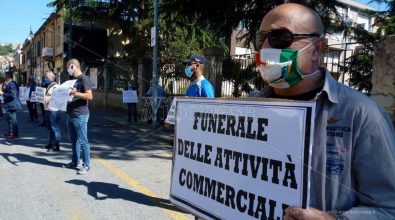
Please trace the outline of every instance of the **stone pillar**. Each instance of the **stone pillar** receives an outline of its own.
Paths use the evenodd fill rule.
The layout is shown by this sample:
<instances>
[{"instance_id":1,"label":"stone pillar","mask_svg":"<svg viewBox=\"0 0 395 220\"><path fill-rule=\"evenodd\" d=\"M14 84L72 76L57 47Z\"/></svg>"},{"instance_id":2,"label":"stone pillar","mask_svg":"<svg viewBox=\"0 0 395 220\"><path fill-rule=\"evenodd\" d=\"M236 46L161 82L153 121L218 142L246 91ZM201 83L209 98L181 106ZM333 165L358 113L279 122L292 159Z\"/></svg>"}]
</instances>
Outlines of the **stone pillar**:
<instances>
[{"instance_id":1,"label":"stone pillar","mask_svg":"<svg viewBox=\"0 0 395 220\"><path fill-rule=\"evenodd\" d=\"M150 58L141 58L139 59L138 70L138 80L137 78L138 86L138 90L140 95L142 95L146 93L150 87L150 81L152 78L152 59Z\"/></svg>"},{"instance_id":2,"label":"stone pillar","mask_svg":"<svg viewBox=\"0 0 395 220\"><path fill-rule=\"evenodd\" d=\"M377 43L374 53L373 65L372 82L372 88L371 97L383 107L392 119L392 121L395 125L395 35L391 35L384 38L384 39Z\"/></svg>"},{"instance_id":3,"label":"stone pillar","mask_svg":"<svg viewBox=\"0 0 395 220\"><path fill-rule=\"evenodd\" d=\"M215 93L215 97L221 97L222 85L222 63L224 55L224 51L222 48L214 47L209 47L211 48L206 48L203 53L208 63L205 67L205 71L204 75L212 84L214 88Z\"/></svg>"}]
</instances>

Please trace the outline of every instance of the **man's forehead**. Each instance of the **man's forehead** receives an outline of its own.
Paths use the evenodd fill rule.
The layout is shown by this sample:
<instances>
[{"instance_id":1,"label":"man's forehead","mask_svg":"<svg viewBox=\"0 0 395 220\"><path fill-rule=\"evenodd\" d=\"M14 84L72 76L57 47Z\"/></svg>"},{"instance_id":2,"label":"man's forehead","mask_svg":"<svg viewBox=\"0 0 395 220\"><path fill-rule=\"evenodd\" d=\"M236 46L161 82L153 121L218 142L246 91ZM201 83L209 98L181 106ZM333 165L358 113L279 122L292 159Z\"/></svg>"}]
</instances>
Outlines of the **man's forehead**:
<instances>
[{"instance_id":1,"label":"man's forehead","mask_svg":"<svg viewBox=\"0 0 395 220\"><path fill-rule=\"evenodd\" d=\"M299 32L300 33L304 32L308 33L313 32L321 32L317 26L317 21L316 17L314 13L311 9L295 4L284 4L285 6L281 5L269 12L263 19L260 27L260 31L266 31L276 29L285 28L295 33Z\"/></svg>"}]
</instances>

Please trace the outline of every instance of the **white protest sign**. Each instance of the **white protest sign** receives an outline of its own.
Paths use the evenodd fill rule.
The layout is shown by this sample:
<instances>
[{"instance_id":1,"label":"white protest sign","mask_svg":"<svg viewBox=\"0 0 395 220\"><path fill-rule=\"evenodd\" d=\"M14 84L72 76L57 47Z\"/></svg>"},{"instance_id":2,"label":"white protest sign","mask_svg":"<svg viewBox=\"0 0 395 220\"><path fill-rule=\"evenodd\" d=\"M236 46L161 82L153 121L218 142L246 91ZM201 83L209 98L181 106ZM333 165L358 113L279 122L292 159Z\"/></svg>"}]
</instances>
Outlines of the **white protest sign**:
<instances>
[{"instance_id":1,"label":"white protest sign","mask_svg":"<svg viewBox=\"0 0 395 220\"><path fill-rule=\"evenodd\" d=\"M19 97L20 101L25 101L29 100L30 87L20 87L19 90Z\"/></svg>"},{"instance_id":2,"label":"white protest sign","mask_svg":"<svg viewBox=\"0 0 395 220\"><path fill-rule=\"evenodd\" d=\"M65 111L67 110L67 104L73 97L74 96L70 96L70 91L72 87L73 87L77 80L69 80L56 87L52 92L48 107L50 109L53 111L58 111L56 110Z\"/></svg>"},{"instance_id":3,"label":"white protest sign","mask_svg":"<svg viewBox=\"0 0 395 220\"><path fill-rule=\"evenodd\" d=\"M36 102L43 103L44 103L44 99L46 91L46 88L42 87L36 87L35 96Z\"/></svg>"},{"instance_id":4,"label":"white protest sign","mask_svg":"<svg viewBox=\"0 0 395 220\"><path fill-rule=\"evenodd\" d=\"M75 80L68 80L63 83L59 86L58 85L58 89L60 87L70 88L69 89L73 87L77 80L78 79L73 79Z\"/></svg>"},{"instance_id":5,"label":"white protest sign","mask_svg":"<svg viewBox=\"0 0 395 220\"><path fill-rule=\"evenodd\" d=\"M176 102L177 98L175 97L174 97L169 111L168 112L165 122L166 123L174 125L175 123L176 106Z\"/></svg>"},{"instance_id":6,"label":"white protest sign","mask_svg":"<svg viewBox=\"0 0 395 220\"><path fill-rule=\"evenodd\" d=\"M36 97L36 92L34 91L31 93L30 102L37 102Z\"/></svg>"},{"instance_id":7,"label":"white protest sign","mask_svg":"<svg viewBox=\"0 0 395 220\"><path fill-rule=\"evenodd\" d=\"M53 92L52 93L51 96L49 103L48 108L53 111L58 111L58 110L62 111L66 111L67 109L67 105L69 98L70 89L63 87L59 87L51 91Z\"/></svg>"},{"instance_id":8,"label":"white protest sign","mask_svg":"<svg viewBox=\"0 0 395 220\"><path fill-rule=\"evenodd\" d=\"M176 109L175 143L173 154L172 181L169 201L204 219L282 219L283 211L290 206L308 208L309 200L309 168L315 107L315 102L283 102L264 99L250 100L193 99L183 98L177 98Z\"/></svg>"},{"instance_id":9,"label":"white protest sign","mask_svg":"<svg viewBox=\"0 0 395 220\"><path fill-rule=\"evenodd\" d=\"M123 103L138 103L137 91L135 90L124 90L122 91L123 97Z\"/></svg>"}]
</instances>

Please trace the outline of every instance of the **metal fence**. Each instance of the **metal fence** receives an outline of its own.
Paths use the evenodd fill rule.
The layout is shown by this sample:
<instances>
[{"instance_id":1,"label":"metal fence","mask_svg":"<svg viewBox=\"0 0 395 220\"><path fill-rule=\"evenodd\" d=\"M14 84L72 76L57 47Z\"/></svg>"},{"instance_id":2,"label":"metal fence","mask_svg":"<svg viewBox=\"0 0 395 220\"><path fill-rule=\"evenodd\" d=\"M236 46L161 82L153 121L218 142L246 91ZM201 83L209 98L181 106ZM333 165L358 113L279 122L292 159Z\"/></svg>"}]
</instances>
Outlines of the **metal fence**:
<instances>
[{"instance_id":1,"label":"metal fence","mask_svg":"<svg viewBox=\"0 0 395 220\"><path fill-rule=\"evenodd\" d=\"M228 56L220 59L219 63L213 63L206 72L206 76L214 86L216 91L216 97L246 97L252 91L261 90L266 84L261 78L256 68L255 59L255 54L244 54L246 55ZM332 74L335 79L342 83L350 86L349 82L350 74L346 71L350 63L349 58L354 55L360 53L359 48L359 43L345 43L343 44L336 44L328 45L322 58L322 63ZM167 89L170 95L185 95L185 90L189 83L189 81L184 78L179 77L177 78L168 79L172 82L170 85L170 89Z\"/></svg>"},{"instance_id":2,"label":"metal fence","mask_svg":"<svg viewBox=\"0 0 395 220\"><path fill-rule=\"evenodd\" d=\"M261 78L255 64L255 54L243 54L245 55L228 56L217 58L215 63L211 63L205 67L205 76L212 84L215 90L216 97L246 97L252 91L261 90L266 84ZM323 65L330 71L335 79L343 83L348 85L349 75L346 68L349 64L347 58L358 53L358 43L346 43L344 44L338 44L328 45L322 58ZM137 78L137 71L126 65L113 64L107 67L107 70L99 69L98 80L98 89L103 90L106 82L108 91L119 92L125 87L132 74ZM191 81L183 75L184 67L182 63L167 65L160 70L161 74L159 82L164 88L167 96L181 96L185 95L186 90ZM108 71L107 80L104 80L103 72Z\"/></svg>"},{"instance_id":3,"label":"metal fence","mask_svg":"<svg viewBox=\"0 0 395 220\"><path fill-rule=\"evenodd\" d=\"M259 90L265 85L259 76L255 66L255 60L253 54L247 54L249 55L244 57L236 56L231 56L219 58L219 62L213 63L205 67L205 76L212 84L215 90L216 97L244 97L248 96L248 93L254 90ZM168 95L172 96L175 95L185 95L185 92L190 82L187 78L183 77L183 67L179 64L174 69L174 73L172 74L167 73L166 75L170 75L172 77L162 77L161 79Z\"/></svg>"}]
</instances>

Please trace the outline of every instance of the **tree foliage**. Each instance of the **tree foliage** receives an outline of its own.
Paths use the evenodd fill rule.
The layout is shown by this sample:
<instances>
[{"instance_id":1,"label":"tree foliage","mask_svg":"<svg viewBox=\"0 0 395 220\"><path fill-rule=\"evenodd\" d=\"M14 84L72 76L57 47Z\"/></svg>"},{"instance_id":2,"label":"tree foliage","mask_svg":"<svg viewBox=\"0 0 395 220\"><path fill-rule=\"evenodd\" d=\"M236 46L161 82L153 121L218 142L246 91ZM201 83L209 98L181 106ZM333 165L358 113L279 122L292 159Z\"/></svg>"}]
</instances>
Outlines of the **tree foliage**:
<instances>
[{"instance_id":1,"label":"tree foliage","mask_svg":"<svg viewBox=\"0 0 395 220\"><path fill-rule=\"evenodd\" d=\"M345 71L350 74L349 85L362 92L370 93L373 86L371 81L373 65L373 59L375 44L386 36L388 35L395 34L395 0L374 0L373 2L384 4L388 6L387 10L379 12L368 12L371 16L375 17L375 25L378 26L378 30L374 33L369 32L357 24L353 24L349 29L346 29L345 35L349 36L359 43L356 52L346 60L347 65L345 67Z\"/></svg>"},{"instance_id":2,"label":"tree foliage","mask_svg":"<svg viewBox=\"0 0 395 220\"><path fill-rule=\"evenodd\" d=\"M99 24L110 30L110 34L120 35L122 39L126 42L123 48L127 55L123 59L136 68L139 58L144 57L152 57L152 48L150 45L151 27L153 26L153 0L109 0L105 1L95 0L71 0L71 5L68 5L68 0L55 0L48 5L52 7L71 9L66 15L66 20L69 19L70 13L74 22L83 22L90 21L91 24ZM195 25L198 21L196 20L189 25L177 26L172 23L166 22L165 16L160 10L159 17L158 32L159 58L158 63L161 74L172 73L168 64L178 63L189 55L195 53L202 53L204 48L214 46L218 46L226 49L226 45L214 35Z\"/></svg>"},{"instance_id":3,"label":"tree foliage","mask_svg":"<svg viewBox=\"0 0 395 220\"><path fill-rule=\"evenodd\" d=\"M11 44L7 44L9 45L0 45L0 55L8 55L8 54L13 52L13 50Z\"/></svg>"},{"instance_id":4,"label":"tree foliage","mask_svg":"<svg viewBox=\"0 0 395 220\"><path fill-rule=\"evenodd\" d=\"M244 40L247 45L254 40L262 19L268 11L285 2L281 0L218 0L214 2L209 0L160 0L159 5L159 48L160 54L159 65L163 72L171 72L170 64L174 64L191 53L202 53L203 48L211 46L219 46L225 48L229 43L229 39L233 30L242 26L246 32L238 40ZM123 39L130 40L130 44L124 46L128 54L125 58L132 64L137 62L138 58L145 56L152 57L150 43L150 30L153 25L153 9L152 0L70 0L72 6L68 5L69 0L55 0L50 6L71 8L72 17L83 21L100 22L115 33L121 30ZM343 32L346 36L350 36L360 43L359 51L366 55L356 54L348 59L348 65L344 68L351 73L350 84L360 90L370 91L371 87L370 79L372 67L372 60L374 44L383 37L379 34L374 36L346 20L337 11L338 6L345 6L340 1L328 0L291 0L287 2L300 3L312 8L320 15L324 25L326 33L338 33ZM395 34L395 0L372 0L376 2L385 4L389 6L387 11L375 13L376 21L380 28L378 33Z\"/></svg>"},{"instance_id":5,"label":"tree foliage","mask_svg":"<svg viewBox=\"0 0 395 220\"><path fill-rule=\"evenodd\" d=\"M276 6L284 3L284 1L274 0L257 0L253 1L247 0L217 0L214 5L211 0L202 0L198 1L188 0L166 0L160 5L167 21L179 26L192 23L199 17L199 22L194 24L210 31L219 37L228 38L235 29L241 25L246 30L245 34L240 37L241 40L245 40L246 44L254 41L262 19L266 13ZM347 27L347 23L342 18L336 10L336 6L344 5L338 1L328 0L307 1L299 0L291 0L291 2L303 4L314 9L321 17L325 26L330 33L339 31Z\"/></svg>"}]
</instances>

